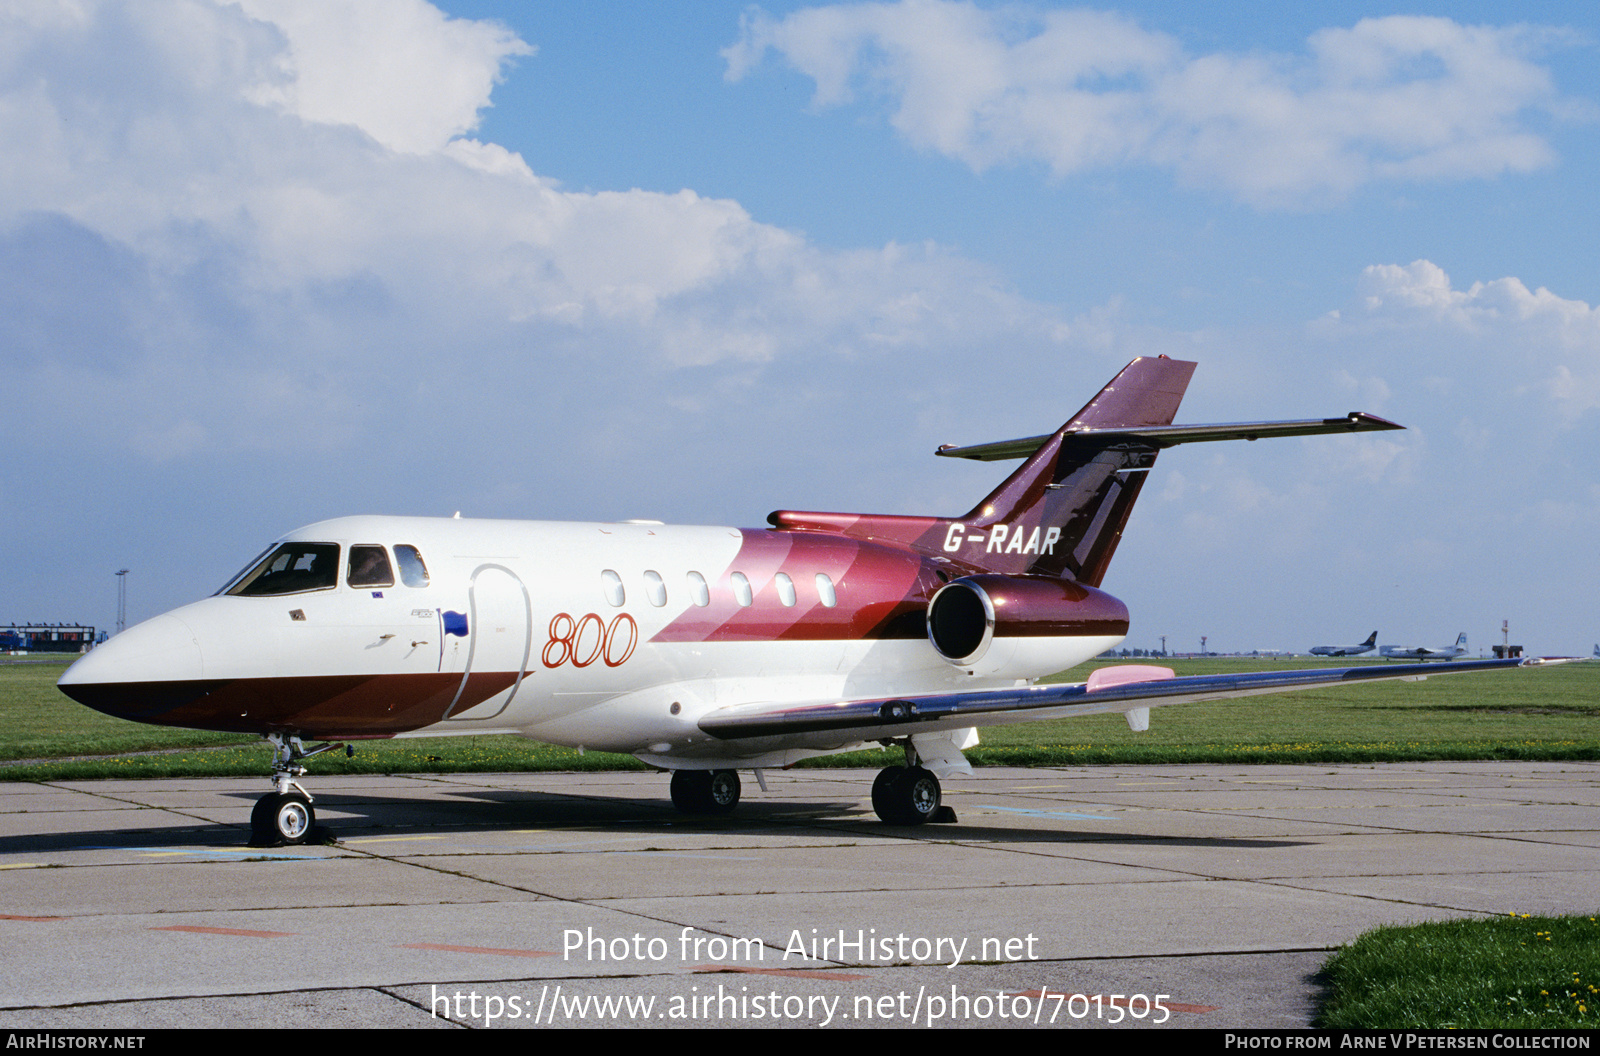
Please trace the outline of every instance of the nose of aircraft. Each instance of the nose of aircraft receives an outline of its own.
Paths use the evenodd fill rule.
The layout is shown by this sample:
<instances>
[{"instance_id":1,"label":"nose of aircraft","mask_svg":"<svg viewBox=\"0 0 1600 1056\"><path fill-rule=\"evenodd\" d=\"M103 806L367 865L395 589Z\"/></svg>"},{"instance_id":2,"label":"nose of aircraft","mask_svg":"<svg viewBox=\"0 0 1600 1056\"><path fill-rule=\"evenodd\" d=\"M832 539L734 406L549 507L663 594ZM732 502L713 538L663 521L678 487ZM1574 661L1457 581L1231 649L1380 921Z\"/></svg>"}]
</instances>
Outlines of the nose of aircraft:
<instances>
[{"instance_id":1,"label":"nose of aircraft","mask_svg":"<svg viewBox=\"0 0 1600 1056\"><path fill-rule=\"evenodd\" d=\"M160 722L160 714L203 695L207 687L202 679L202 656L199 642L190 627L176 616L167 613L118 634L75 662L58 681L58 687L67 695L82 704L111 715L148 722Z\"/></svg>"}]
</instances>

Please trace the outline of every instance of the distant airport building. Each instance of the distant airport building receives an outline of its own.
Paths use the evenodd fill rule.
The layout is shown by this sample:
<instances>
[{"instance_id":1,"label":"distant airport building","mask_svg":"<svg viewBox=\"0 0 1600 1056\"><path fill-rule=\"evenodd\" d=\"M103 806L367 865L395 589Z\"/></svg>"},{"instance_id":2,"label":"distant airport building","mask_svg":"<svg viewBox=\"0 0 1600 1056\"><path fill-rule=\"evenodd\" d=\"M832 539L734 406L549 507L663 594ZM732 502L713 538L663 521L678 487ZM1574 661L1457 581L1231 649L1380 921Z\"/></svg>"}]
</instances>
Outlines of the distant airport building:
<instances>
[{"instance_id":1,"label":"distant airport building","mask_svg":"<svg viewBox=\"0 0 1600 1056\"><path fill-rule=\"evenodd\" d=\"M17 652L78 653L86 652L96 641L96 630L93 626L59 624L13 625L0 629L0 651Z\"/></svg>"}]
</instances>

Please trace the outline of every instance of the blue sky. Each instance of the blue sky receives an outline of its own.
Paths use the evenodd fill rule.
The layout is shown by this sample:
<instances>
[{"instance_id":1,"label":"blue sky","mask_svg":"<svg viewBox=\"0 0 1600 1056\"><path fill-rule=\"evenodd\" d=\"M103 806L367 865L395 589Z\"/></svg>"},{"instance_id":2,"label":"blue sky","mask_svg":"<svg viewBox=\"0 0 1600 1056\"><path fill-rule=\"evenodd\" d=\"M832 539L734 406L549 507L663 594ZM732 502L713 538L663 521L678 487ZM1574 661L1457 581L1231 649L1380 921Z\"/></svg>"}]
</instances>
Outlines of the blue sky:
<instances>
[{"instance_id":1,"label":"blue sky","mask_svg":"<svg viewBox=\"0 0 1600 1056\"><path fill-rule=\"evenodd\" d=\"M935 460L931 449L1053 429L1133 355L1164 353L1201 363L1179 420L1216 421L1376 412L1410 426L1404 434L1181 448L1163 455L1105 584L1134 614L1129 644L1295 649L1379 633L1384 643L1496 642L1501 619L1536 652L1587 651L1600 632L1593 610L1600 522L1600 256L1594 252L1600 92L1595 8L1577 4L1130 5L599 3L23 0L0 16L0 364L0 433L9 456L0 475L0 620L113 622L116 569L127 567L133 621L208 593L281 532L331 515L373 513L760 524L773 507L958 514L994 482L995 467Z\"/></svg>"}]
</instances>

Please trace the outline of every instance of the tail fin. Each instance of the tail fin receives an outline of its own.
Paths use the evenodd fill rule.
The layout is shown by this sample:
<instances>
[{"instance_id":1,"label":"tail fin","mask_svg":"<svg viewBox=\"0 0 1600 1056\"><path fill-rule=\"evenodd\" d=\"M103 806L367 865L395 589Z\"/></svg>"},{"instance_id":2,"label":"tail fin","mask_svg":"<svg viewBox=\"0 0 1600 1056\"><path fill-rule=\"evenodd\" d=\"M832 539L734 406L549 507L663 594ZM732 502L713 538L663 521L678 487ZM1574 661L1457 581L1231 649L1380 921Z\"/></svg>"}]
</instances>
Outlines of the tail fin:
<instances>
[{"instance_id":1,"label":"tail fin","mask_svg":"<svg viewBox=\"0 0 1600 1056\"><path fill-rule=\"evenodd\" d=\"M1363 644L1363 646L1369 649L1374 647L1376 643L1377 632L1375 630Z\"/></svg>"},{"instance_id":2,"label":"tail fin","mask_svg":"<svg viewBox=\"0 0 1600 1056\"><path fill-rule=\"evenodd\" d=\"M1175 426L1171 424L1197 364L1160 357L1135 359L1054 434L959 448L941 447L937 454L983 460L1026 458L1023 464L969 513L959 519L777 510L767 518L777 530L823 532L906 546L969 571L1064 578L1099 587L1147 474L1160 450L1181 443L1401 429L1398 424L1357 411L1338 418Z\"/></svg>"},{"instance_id":3,"label":"tail fin","mask_svg":"<svg viewBox=\"0 0 1600 1056\"><path fill-rule=\"evenodd\" d=\"M768 521L779 530L835 532L856 538L896 542L976 571L1070 578L1094 587L1100 584L1145 477L1163 443L1130 431L1170 425L1197 364L1163 357L1135 359L1054 434L984 447L1004 450L974 456L988 459L1028 456L1023 464L969 514L956 519L883 515L774 511Z\"/></svg>"},{"instance_id":4,"label":"tail fin","mask_svg":"<svg viewBox=\"0 0 1600 1056\"><path fill-rule=\"evenodd\" d=\"M1144 357L1133 361L1029 457L1008 479L949 530L943 549L990 572L1027 573L1069 578L1091 586L1099 586L1118 544L1129 515L1161 445L1136 436L1116 435L1117 430L1170 425L1196 366L1193 362Z\"/></svg>"}]
</instances>

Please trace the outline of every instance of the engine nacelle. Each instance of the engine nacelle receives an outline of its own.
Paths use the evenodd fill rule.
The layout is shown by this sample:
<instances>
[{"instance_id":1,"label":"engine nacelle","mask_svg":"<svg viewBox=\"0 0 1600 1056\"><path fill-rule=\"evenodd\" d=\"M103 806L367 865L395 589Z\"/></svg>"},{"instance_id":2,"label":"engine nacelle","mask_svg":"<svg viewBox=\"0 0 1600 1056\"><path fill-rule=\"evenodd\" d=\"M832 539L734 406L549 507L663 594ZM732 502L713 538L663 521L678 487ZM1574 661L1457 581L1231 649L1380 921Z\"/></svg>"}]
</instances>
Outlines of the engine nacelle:
<instances>
[{"instance_id":1,"label":"engine nacelle","mask_svg":"<svg viewBox=\"0 0 1600 1056\"><path fill-rule=\"evenodd\" d=\"M1093 645L1090 657L1120 642L1128 630L1128 610L1120 600L1099 590L1072 581L1044 577L980 574L952 581L940 589L930 601L926 617L929 641L948 663L979 675L1009 674L1022 679L1053 673L1084 658L1085 645Z\"/></svg>"}]
</instances>

